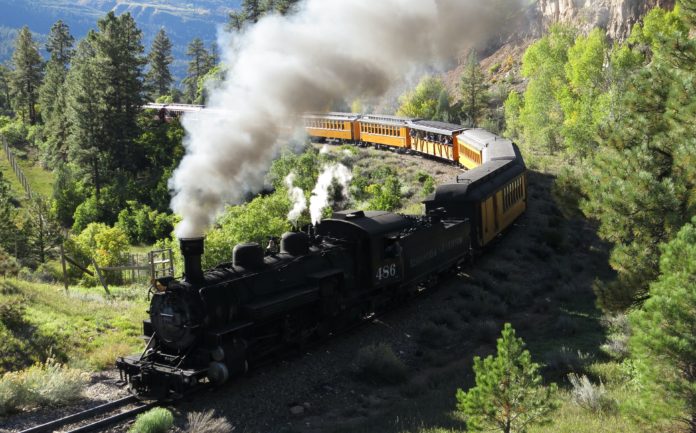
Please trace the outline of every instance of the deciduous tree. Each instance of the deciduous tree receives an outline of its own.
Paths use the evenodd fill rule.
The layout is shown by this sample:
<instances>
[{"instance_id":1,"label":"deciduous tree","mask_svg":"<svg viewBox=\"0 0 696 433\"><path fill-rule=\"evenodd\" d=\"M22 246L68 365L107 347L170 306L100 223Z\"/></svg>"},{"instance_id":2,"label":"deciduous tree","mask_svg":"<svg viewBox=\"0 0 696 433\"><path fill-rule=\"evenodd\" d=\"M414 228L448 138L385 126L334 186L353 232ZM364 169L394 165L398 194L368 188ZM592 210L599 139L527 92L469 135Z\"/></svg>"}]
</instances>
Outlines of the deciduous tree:
<instances>
[{"instance_id":1,"label":"deciduous tree","mask_svg":"<svg viewBox=\"0 0 696 433\"><path fill-rule=\"evenodd\" d=\"M401 96L400 101L400 106L397 111L396 115L414 118L433 119L436 114L438 106L439 98L443 90L446 90L444 84L440 79L430 76L425 76L413 90L408 92Z\"/></svg>"}]
</instances>

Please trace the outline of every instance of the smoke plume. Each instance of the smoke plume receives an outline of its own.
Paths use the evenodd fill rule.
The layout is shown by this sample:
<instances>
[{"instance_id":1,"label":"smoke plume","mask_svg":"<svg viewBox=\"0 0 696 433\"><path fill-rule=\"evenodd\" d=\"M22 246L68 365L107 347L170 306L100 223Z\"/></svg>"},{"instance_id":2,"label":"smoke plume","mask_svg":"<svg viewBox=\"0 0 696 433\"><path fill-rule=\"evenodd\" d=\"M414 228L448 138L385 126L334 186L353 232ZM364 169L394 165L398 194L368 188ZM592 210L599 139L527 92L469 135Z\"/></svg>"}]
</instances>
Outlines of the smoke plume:
<instances>
[{"instance_id":1,"label":"smoke plume","mask_svg":"<svg viewBox=\"0 0 696 433\"><path fill-rule=\"evenodd\" d=\"M301 215L307 208L307 203L306 198L302 189L298 187L294 186L295 173L291 172L285 179L284 181L288 189L289 197L292 203L292 208L288 214L287 219L294 224L293 225L297 226L297 222Z\"/></svg>"},{"instance_id":2,"label":"smoke plume","mask_svg":"<svg viewBox=\"0 0 696 433\"><path fill-rule=\"evenodd\" d=\"M322 212L327 206L331 205L330 188L335 179L342 189L344 196L347 196L352 175L351 171L344 165L337 163L325 167L319 176L317 182L310 198L310 213L312 225L317 225L322 220Z\"/></svg>"},{"instance_id":3,"label":"smoke plume","mask_svg":"<svg viewBox=\"0 0 696 433\"><path fill-rule=\"evenodd\" d=\"M288 17L267 16L241 34L230 36L228 45L222 47L222 58L228 69L225 82L209 97L208 106L214 114L184 118L186 155L169 183L174 194L171 207L184 218L177 228L179 237L202 236L227 203L239 203L248 193L258 192L263 186L265 173L281 147L280 137L288 134L288 127L297 126L303 112L327 110L338 101L381 96L403 76L419 66L454 58L464 46L471 46L499 33L506 16L521 0L306 0L296 14Z\"/></svg>"}]
</instances>

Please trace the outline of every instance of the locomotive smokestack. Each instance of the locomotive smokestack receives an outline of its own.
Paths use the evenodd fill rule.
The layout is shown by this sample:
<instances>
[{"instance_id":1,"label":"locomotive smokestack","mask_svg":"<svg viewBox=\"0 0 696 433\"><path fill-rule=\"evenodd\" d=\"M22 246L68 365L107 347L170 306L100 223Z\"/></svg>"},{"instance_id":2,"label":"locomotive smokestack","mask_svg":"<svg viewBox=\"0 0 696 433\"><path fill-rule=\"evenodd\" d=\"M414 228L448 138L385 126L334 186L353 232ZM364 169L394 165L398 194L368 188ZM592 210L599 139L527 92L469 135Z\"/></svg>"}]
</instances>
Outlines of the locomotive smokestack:
<instances>
[{"instance_id":1,"label":"locomotive smokestack","mask_svg":"<svg viewBox=\"0 0 696 433\"><path fill-rule=\"evenodd\" d=\"M199 283L203 281L203 274L201 262L201 256L204 251L204 237L198 238L180 238L180 247L184 260L184 268L185 280L190 283Z\"/></svg>"}]
</instances>

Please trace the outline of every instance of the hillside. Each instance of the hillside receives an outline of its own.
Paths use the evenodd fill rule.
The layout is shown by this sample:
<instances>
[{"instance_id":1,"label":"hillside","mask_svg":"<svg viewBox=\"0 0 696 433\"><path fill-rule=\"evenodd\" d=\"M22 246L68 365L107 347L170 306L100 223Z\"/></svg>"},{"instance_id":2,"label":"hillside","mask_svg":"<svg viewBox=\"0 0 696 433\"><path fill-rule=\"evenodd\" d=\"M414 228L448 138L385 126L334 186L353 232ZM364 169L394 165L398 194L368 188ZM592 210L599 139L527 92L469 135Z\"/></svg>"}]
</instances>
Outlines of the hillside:
<instances>
[{"instance_id":1,"label":"hillside","mask_svg":"<svg viewBox=\"0 0 696 433\"><path fill-rule=\"evenodd\" d=\"M16 35L12 30L27 25L42 40L48 33L52 24L60 19L66 22L77 39L81 38L94 27L99 17L112 10L119 14L129 12L133 15L143 33L143 42L148 49L158 29L164 28L172 39L176 61L173 66L174 72L178 79L182 79L185 72L186 46L194 37L200 37L208 46L215 41L217 28L226 23L229 12L240 4L240 0L225 1L219 0L201 0L193 2L181 0L163 1L84 0L77 3L65 0L40 0L36 1L22 0L0 0L0 8L3 12L0 16L0 64L8 61L12 52L12 41Z\"/></svg>"}]
</instances>

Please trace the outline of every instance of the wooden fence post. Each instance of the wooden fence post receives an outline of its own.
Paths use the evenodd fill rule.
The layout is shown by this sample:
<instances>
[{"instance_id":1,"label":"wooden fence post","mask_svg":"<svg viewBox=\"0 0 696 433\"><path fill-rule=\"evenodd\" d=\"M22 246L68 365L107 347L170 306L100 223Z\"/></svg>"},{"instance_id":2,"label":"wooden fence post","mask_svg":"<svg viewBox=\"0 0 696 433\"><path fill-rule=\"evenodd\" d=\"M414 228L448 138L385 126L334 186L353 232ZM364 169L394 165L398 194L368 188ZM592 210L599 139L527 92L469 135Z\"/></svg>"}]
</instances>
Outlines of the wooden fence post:
<instances>
[{"instance_id":1,"label":"wooden fence post","mask_svg":"<svg viewBox=\"0 0 696 433\"><path fill-rule=\"evenodd\" d=\"M64 250L64 244L61 240L60 247L60 249L61 263L63 275L63 279L65 291L67 294L68 290L68 279L66 263L65 255Z\"/></svg>"},{"instance_id":2,"label":"wooden fence post","mask_svg":"<svg viewBox=\"0 0 696 433\"><path fill-rule=\"evenodd\" d=\"M100 271L100 270L93 257L91 260L98 278L100 282L104 288L108 296L112 296L105 281Z\"/></svg>"}]
</instances>

